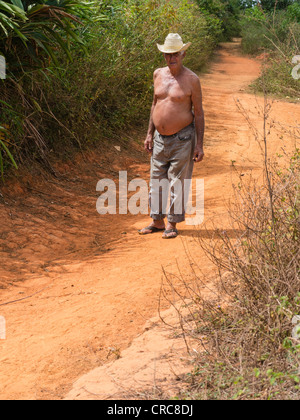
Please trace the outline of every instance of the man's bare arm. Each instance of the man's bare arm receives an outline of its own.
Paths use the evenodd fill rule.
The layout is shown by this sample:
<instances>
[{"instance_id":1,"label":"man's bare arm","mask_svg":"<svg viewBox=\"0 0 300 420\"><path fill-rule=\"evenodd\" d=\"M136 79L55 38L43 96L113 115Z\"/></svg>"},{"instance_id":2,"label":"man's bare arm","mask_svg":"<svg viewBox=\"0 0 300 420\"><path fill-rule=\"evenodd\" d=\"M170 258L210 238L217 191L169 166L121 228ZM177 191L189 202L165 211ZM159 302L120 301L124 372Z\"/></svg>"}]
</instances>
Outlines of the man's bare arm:
<instances>
[{"instance_id":1,"label":"man's bare arm","mask_svg":"<svg viewBox=\"0 0 300 420\"><path fill-rule=\"evenodd\" d=\"M149 124L147 134L146 139L144 143L145 150L146 150L150 153L152 153L153 147L153 136L155 131L155 127L153 121L152 115L156 104L156 100L155 95L154 97L151 109L150 116Z\"/></svg>"},{"instance_id":2,"label":"man's bare arm","mask_svg":"<svg viewBox=\"0 0 300 420\"><path fill-rule=\"evenodd\" d=\"M203 108L202 101L202 91L200 81L198 77L195 77L193 81L192 99L193 107L194 107L195 123L197 139L197 143L195 148L194 157L194 161L198 162L202 161L204 157L204 153L203 148L204 144L205 121Z\"/></svg>"},{"instance_id":3,"label":"man's bare arm","mask_svg":"<svg viewBox=\"0 0 300 420\"><path fill-rule=\"evenodd\" d=\"M155 93L154 91L154 93L153 100L151 109L149 122L147 134L146 139L144 143L144 148L150 153L152 153L153 149L153 138L155 130L156 129L154 124L153 121L153 114L155 106L156 106L157 100ZM154 73L154 82L157 75L158 70L157 69Z\"/></svg>"}]
</instances>

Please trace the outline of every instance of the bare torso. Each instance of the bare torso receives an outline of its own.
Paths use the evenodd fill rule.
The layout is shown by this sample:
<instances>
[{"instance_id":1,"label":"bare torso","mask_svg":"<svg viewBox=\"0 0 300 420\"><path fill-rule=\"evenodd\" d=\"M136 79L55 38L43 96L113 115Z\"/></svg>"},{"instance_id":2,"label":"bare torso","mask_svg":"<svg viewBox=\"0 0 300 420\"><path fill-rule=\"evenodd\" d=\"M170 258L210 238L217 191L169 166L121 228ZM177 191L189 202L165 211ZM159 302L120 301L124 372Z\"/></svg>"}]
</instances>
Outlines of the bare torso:
<instances>
[{"instance_id":1,"label":"bare torso","mask_svg":"<svg viewBox=\"0 0 300 420\"><path fill-rule=\"evenodd\" d=\"M192 103L192 79L196 75L188 69L184 67L181 74L176 77L173 76L167 67L159 69L155 72L154 83L155 104L152 117L155 127L160 134L165 135L171 135L176 133L190 124L191 124L194 119Z\"/></svg>"}]
</instances>

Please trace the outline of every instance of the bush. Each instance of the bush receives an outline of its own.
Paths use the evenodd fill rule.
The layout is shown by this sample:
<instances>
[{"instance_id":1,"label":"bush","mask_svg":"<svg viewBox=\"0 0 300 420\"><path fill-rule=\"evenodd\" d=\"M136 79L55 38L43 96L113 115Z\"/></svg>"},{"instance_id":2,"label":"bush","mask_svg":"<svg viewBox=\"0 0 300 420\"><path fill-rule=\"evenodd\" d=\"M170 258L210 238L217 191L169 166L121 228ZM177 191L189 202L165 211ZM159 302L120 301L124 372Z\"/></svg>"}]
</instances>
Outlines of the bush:
<instances>
[{"instance_id":1,"label":"bush","mask_svg":"<svg viewBox=\"0 0 300 420\"><path fill-rule=\"evenodd\" d=\"M162 43L169 32L179 32L185 41L191 41L185 64L195 71L202 69L206 64L219 39L221 32L221 22L215 18L205 16L194 2L186 0L179 3L174 0L148 0L144 1L136 0L104 0L99 3L96 15L77 30L78 35L84 42L86 54L83 53L81 46L73 44L71 53L72 61L61 51L56 53L57 66L51 60L41 73L38 68L24 75L18 80L18 88L7 89L5 100L11 107L2 107L7 119L1 119L0 123L5 123L10 126L11 135L15 140L14 152L21 158L25 154L27 158L42 159L44 163L50 167L47 152L51 149L64 154L67 146L85 147L116 136L124 137L124 133L129 127L138 126L148 120L153 92L153 72L156 67L165 65L163 58L156 48L156 43ZM11 114L11 109L15 110L18 114ZM11 82L7 79L6 86Z\"/></svg>"},{"instance_id":2,"label":"bush","mask_svg":"<svg viewBox=\"0 0 300 420\"><path fill-rule=\"evenodd\" d=\"M92 12L90 4L76 0L46 0L42 1L28 0L9 0L0 2L0 54L5 56L6 66L6 80L0 80L1 93L0 110L0 126L5 127L5 137L0 146L0 151L4 153L0 155L0 164L1 176L10 163L17 167L14 156L20 161L24 152L33 158L37 155L51 168L47 156L47 142L42 134L43 125L42 118L47 114L42 112L43 102L41 98L46 98L45 91L43 87L43 80L48 80L51 76L50 63L53 67L58 64L57 58L62 51L68 59L71 59L71 52L74 42L83 49L83 43L76 30L81 23L80 19L88 19Z\"/></svg>"},{"instance_id":3,"label":"bush","mask_svg":"<svg viewBox=\"0 0 300 420\"><path fill-rule=\"evenodd\" d=\"M190 377L190 386L184 395L194 399L299 399L300 367L300 321L300 313L300 150L296 150L287 163L280 163L281 156L278 162L271 163L267 158L267 133L274 123L265 120L264 138L256 137L263 152L264 162L264 181L260 184L255 178L246 183L240 179L231 202L229 213L230 225L223 230L215 227L213 235L211 223L199 236L199 244L216 268L217 278L210 282L198 273L195 260L191 259L194 278L182 276L183 285L173 284L167 276L167 285L172 287L173 295L178 296L188 309L188 315L179 310L183 333L199 340L200 350ZM300 131L291 129L288 134L300 139ZM266 103L265 115L270 104Z\"/></svg>"},{"instance_id":4,"label":"bush","mask_svg":"<svg viewBox=\"0 0 300 420\"><path fill-rule=\"evenodd\" d=\"M289 6L288 5L287 12L287 17L289 21L295 21L299 23L300 23L300 5L299 1L297 4L296 2Z\"/></svg>"},{"instance_id":5,"label":"bush","mask_svg":"<svg viewBox=\"0 0 300 420\"><path fill-rule=\"evenodd\" d=\"M293 68L296 64L292 64L292 58L289 61L281 59L283 58L277 54L273 54L269 56L268 65L264 69L262 76L257 79L252 85L252 90L262 92L265 90L270 94L280 96L284 98L293 98L297 99L300 97L300 93L299 80L293 78L291 73Z\"/></svg>"},{"instance_id":6,"label":"bush","mask_svg":"<svg viewBox=\"0 0 300 420\"><path fill-rule=\"evenodd\" d=\"M293 57L300 54L298 43L300 36L300 25L296 20L297 15L298 5L294 4L286 10L270 14L265 13L261 8L257 7L247 10L242 20L242 48L245 53L250 54L257 55L263 52L267 53L267 58L264 64L262 77L252 86L260 91L264 89L269 93L296 98L300 96L299 80L295 80L291 75L294 65L292 61Z\"/></svg>"},{"instance_id":7,"label":"bush","mask_svg":"<svg viewBox=\"0 0 300 420\"><path fill-rule=\"evenodd\" d=\"M234 37L240 36L240 25L239 18L242 6L242 2L238 0L196 0L202 12L211 17L218 19L221 23L222 34L220 40L225 41L230 41Z\"/></svg>"},{"instance_id":8,"label":"bush","mask_svg":"<svg viewBox=\"0 0 300 420\"><path fill-rule=\"evenodd\" d=\"M300 340L293 337L292 331L294 327L292 321L296 315L300 315L300 289L299 285L300 259L300 189L300 154L298 150L292 158L289 168L284 171L275 166L270 179L264 186L258 187L255 182L250 186L239 187L237 193L238 200L231 212L236 231L243 232L234 245L226 232L218 232L218 239L211 248L204 247L217 266L220 273L219 294L226 300L217 313L208 305L204 305L200 317L206 324L199 323L198 332L206 334L215 361L203 370L200 365L197 372L199 376L198 389L201 396L206 379L204 372L210 377L212 391L217 392L218 398L235 399L299 399Z\"/></svg>"},{"instance_id":9,"label":"bush","mask_svg":"<svg viewBox=\"0 0 300 420\"><path fill-rule=\"evenodd\" d=\"M75 116L77 103L85 103L85 109L84 116L87 121L91 119L105 129L125 129L133 124L137 125L148 119L149 110L153 93L153 72L155 68L165 64L156 47L156 43L162 43L168 32L179 32L185 40L189 40L193 43L188 52L185 64L195 71L200 70L206 63L216 44L215 38L211 34L209 24L192 2L182 2L178 8L176 1L162 1L158 3L151 0L146 2L129 2L123 6L122 11L114 15L109 21L109 25L97 24L90 27L90 39L87 46L89 57L78 60L76 68L68 67L63 77L68 81ZM86 75L79 91L77 91L78 82L82 77L82 73Z\"/></svg>"}]
</instances>

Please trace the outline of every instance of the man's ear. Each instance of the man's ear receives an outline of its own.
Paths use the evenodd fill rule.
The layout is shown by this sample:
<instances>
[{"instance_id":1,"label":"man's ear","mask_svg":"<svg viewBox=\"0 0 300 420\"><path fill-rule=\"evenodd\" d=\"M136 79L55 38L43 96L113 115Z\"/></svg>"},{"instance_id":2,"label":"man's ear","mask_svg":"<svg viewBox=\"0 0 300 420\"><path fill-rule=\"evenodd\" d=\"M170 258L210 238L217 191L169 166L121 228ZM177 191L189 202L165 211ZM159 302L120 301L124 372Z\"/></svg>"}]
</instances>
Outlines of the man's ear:
<instances>
[{"instance_id":1,"label":"man's ear","mask_svg":"<svg viewBox=\"0 0 300 420\"><path fill-rule=\"evenodd\" d=\"M184 59L186 55L186 51L183 51L182 54L182 59Z\"/></svg>"}]
</instances>

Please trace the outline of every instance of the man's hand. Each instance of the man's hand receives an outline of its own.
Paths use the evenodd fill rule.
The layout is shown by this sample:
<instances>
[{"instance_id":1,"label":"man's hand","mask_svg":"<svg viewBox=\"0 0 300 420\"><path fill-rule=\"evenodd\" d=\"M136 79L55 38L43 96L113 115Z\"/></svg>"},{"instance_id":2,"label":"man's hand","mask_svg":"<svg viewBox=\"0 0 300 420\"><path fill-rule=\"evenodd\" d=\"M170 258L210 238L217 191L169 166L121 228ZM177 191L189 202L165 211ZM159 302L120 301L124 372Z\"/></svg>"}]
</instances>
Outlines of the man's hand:
<instances>
[{"instance_id":1,"label":"man's hand","mask_svg":"<svg viewBox=\"0 0 300 420\"><path fill-rule=\"evenodd\" d=\"M196 162L201 162L203 160L204 156L204 154L203 147L199 145L196 145L194 153L194 159L192 159Z\"/></svg>"},{"instance_id":2,"label":"man's hand","mask_svg":"<svg viewBox=\"0 0 300 420\"><path fill-rule=\"evenodd\" d=\"M146 138L145 143L144 141L144 146L145 150L149 153L152 153L153 149L153 136L149 135Z\"/></svg>"}]
</instances>

